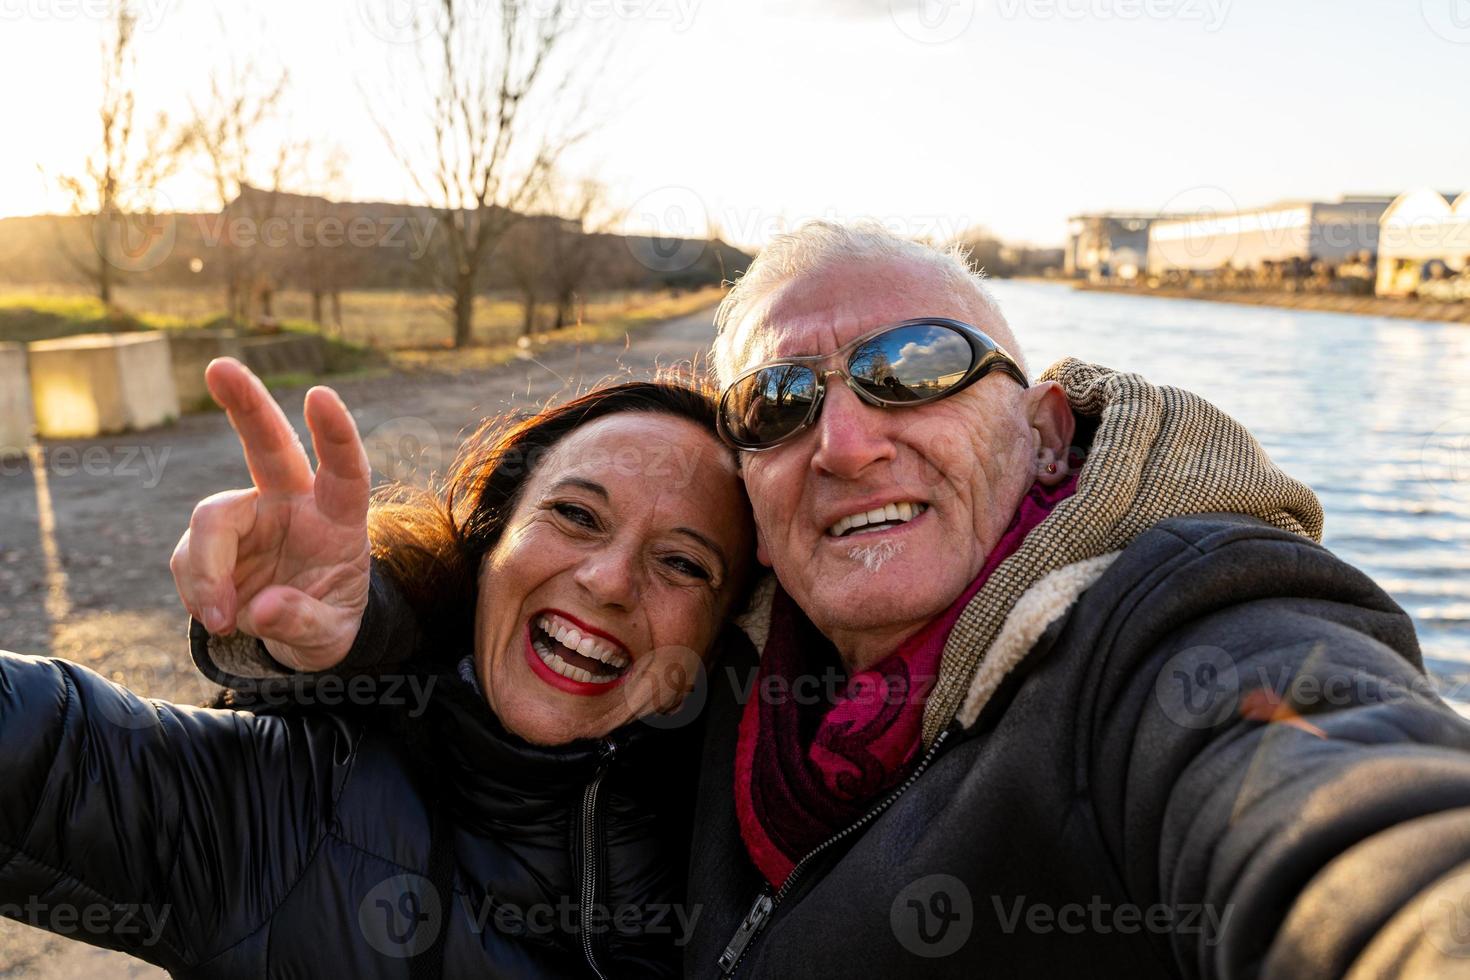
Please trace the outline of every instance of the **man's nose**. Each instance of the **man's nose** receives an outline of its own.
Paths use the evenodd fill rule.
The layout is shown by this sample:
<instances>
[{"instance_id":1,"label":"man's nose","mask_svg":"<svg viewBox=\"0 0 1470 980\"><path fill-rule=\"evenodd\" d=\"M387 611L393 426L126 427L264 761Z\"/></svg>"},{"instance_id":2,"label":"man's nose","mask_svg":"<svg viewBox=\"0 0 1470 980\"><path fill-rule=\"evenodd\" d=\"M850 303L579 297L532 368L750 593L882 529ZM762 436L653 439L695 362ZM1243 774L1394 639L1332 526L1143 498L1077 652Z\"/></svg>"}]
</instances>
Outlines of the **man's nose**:
<instances>
[{"instance_id":1,"label":"man's nose","mask_svg":"<svg viewBox=\"0 0 1470 980\"><path fill-rule=\"evenodd\" d=\"M810 463L814 471L847 479L858 478L870 465L895 458L896 447L886 431L890 413L864 403L835 375L827 387L820 414L816 422L818 445Z\"/></svg>"},{"instance_id":2,"label":"man's nose","mask_svg":"<svg viewBox=\"0 0 1470 980\"><path fill-rule=\"evenodd\" d=\"M598 605L624 610L637 608L640 589L640 582L637 557L633 548L613 543L587 556L579 565L575 573L575 580Z\"/></svg>"}]
</instances>

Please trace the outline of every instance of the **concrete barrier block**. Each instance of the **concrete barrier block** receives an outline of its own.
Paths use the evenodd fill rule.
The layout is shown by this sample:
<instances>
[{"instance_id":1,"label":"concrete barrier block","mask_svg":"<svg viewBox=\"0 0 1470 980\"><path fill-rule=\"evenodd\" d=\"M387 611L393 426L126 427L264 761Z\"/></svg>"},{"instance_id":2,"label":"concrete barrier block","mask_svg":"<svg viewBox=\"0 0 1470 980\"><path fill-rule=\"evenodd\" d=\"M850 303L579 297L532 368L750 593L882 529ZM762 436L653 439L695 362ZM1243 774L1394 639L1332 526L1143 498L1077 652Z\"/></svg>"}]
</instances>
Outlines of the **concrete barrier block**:
<instances>
[{"instance_id":1,"label":"concrete barrier block","mask_svg":"<svg viewBox=\"0 0 1470 980\"><path fill-rule=\"evenodd\" d=\"M30 377L37 432L42 436L56 438L84 437L149 428L169 422L180 414L168 342L161 332L82 335L29 344Z\"/></svg>"},{"instance_id":2,"label":"concrete barrier block","mask_svg":"<svg viewBox=\"0 0 1470 980\"><path fill-rule=\"evenodd\" d=\"M0 343L0 459L24 455L34 428L26 352L23 345L11 343Z\"/></svg>"},{"instance_id":3,"label":"concrete barrier block","mask_svg":"<svg viewBox=\"0 0 1470 980\"><path fill-rule=\"evenodd\" d=\"M241 338L241 345L244 363L256 374L261 377L294 373L321 374L325 368L325 354L321 338L310 334L282 334L269 336Z\"/></svg>"},{"instance_id":4,"label":"concrete barrier block","mask_svg":"<svg viewBox=\"0 0 1470 980\"><path fill-rule=\"evenodd\" d=\"M210 397L204 378L204 370L213 359L226 356L241 358L240 338L234 331L225 329L204 329L200 330L169 330L168 335L175 387L180 405L184 410L193 410L209 402Z\"/></svg>"}]
</instances>

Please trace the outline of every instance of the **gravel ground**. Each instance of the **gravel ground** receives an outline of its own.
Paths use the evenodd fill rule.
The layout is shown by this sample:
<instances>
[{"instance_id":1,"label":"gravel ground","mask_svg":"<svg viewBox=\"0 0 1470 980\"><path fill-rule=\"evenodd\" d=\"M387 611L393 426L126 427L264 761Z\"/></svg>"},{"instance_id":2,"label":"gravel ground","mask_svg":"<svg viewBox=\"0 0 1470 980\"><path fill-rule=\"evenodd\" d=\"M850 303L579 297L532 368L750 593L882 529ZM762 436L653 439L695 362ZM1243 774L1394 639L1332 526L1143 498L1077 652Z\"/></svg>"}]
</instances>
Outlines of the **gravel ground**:
<instances>
[{"instance_id":1,"label":"gravel ground","mask_svg":"<svg viewBox=\"0 0 1470 980\"><path fill-rule=\"evenodd\" d=\"M0 462L0 649L72 659L149 696L190 703L202 702L215 690L191 669L185 641L186 622L166 563L197 501L215 492L249 485L248 472L224 413L189 415L173 426L152 432L89 440L47 441L43 460ZM549 398L612 376L638 375L694 357L707 347L713 334L709 310L644 329L626 344L550 349L493 369L459 374L395 374L338 385L365 438L378 482L447 465L464 435L483 417L535 406ZM65 980L102 977L157 978L164 974L140 962L0 919L0 979ZM293 423L305 438L300 390L276 392Z\"/></svg>"}]
</instances>

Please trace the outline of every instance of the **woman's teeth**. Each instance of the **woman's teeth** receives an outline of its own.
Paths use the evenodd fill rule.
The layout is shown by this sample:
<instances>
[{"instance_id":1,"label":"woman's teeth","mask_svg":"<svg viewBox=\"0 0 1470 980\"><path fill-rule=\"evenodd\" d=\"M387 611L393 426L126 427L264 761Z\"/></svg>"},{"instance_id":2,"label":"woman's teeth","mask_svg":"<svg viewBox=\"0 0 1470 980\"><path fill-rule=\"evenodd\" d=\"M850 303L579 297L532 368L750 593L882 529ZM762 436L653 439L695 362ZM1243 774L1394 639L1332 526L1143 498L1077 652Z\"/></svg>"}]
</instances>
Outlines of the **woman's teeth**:
<instances>
[{"instance_id":1,"label":"woman's teeth","mask_svg":"<svg viewBox=\"0 0 1470 980\"><path fill-rule=\"evenodd\" d=\"M827 534L833 537L870 533L910 521L928 509L928 504L903 502L884 506L867 511L846 516L840 519L828 529Z\"/></svg>"},{"instance_id":2,"label":"woman's teeth","mask_svg":"<svg viewBox=\"0 0 1470 980\"><path fill-rule=\"evenodd\" d=\"M535 625L542 635L532 635L532 646L536 653L549 668L560 675L580 682L597 684L610 683L618 679L630 662L628 656L598 637L583 634L575 627L559 617L549 614L539 618ZM566 660L567 655L575 655L597 662L606 668L606 672L594 672Z\"/></svg>"}]
</instances>

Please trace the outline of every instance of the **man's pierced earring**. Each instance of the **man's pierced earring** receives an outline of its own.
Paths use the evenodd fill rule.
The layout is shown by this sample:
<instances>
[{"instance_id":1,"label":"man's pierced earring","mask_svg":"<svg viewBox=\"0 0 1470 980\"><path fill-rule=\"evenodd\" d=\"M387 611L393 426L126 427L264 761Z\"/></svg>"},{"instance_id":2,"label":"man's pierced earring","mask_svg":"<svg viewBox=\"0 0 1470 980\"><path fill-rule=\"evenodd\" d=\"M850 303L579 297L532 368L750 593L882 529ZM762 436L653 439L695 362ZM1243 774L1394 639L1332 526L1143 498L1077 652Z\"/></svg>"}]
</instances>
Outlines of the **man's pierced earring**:
<instances>
[{"instance_id":1,"label":"man's pierced earring","mask_svg":"<svg viewBox=\"0 0 1470 980\"><path fill-rule=\"evenodd\" d=\"M1057 466L1054 462L1045 467L1048 474L1055 474L1057 471Z\"/></svg>"}]
</instances>

